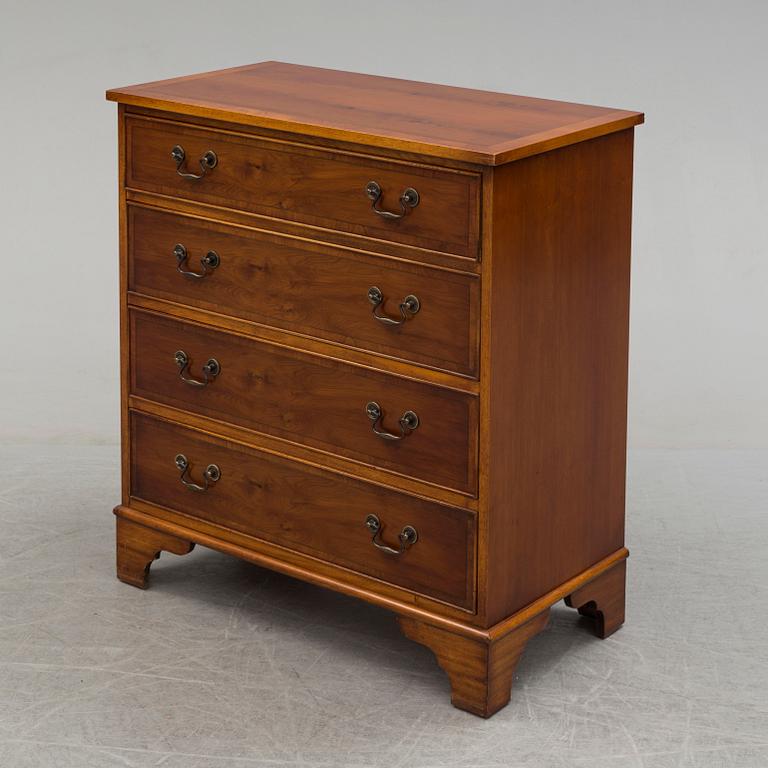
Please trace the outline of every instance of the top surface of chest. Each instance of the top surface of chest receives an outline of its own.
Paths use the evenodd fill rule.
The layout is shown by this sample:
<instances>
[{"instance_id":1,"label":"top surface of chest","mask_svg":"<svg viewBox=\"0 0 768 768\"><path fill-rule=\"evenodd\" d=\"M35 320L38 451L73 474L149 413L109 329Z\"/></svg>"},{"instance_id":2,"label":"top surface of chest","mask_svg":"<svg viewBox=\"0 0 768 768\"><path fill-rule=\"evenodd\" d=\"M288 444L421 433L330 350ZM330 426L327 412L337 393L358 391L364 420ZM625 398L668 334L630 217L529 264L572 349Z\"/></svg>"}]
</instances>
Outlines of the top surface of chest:
<instances>
[{"instance_id":1,"label":"top surface of chest","mask_svg":"<svg viewBox=\"0 0 768 768\"><path fill-rule=\"evenodd\" d=\"M127 104L322 138L484 165L496 165L642 123L643 115L637 112L438 85L274 62L263 63L110 90L107 98Z\"/></svg>"}]
</instances>

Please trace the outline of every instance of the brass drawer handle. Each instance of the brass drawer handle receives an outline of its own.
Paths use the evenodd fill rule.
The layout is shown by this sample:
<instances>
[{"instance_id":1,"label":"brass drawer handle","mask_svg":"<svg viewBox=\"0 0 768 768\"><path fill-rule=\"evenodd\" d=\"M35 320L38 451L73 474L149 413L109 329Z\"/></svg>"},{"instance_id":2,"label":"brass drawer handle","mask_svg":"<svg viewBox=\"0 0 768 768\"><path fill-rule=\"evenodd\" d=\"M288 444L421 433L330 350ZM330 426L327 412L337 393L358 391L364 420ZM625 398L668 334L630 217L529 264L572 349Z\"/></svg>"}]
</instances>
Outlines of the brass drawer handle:
<instances>
[{"instance_id":1,"label":"brass drawer handle","mask_svg":"<svg viewBox=\"0 0 768 768\"><path fill-rule=\"evenodd\" d=\"M190 360L187 354L182 350L175 351L174 359L179 369L179 375L182 381L191 386L204 387L211 383L219 374L221 370L221 366L215 358L211 358L204 364L202 368L204 380L201 381L184 375L190 364Z\"/></svg>"},{"instance_id":2,"label":"brass drawer handle","mask_svg":"<svg viewBox=\"0 0 768 768\"><path fill-rule=\"evenodd\" d=\"M404 413L399 420L401 435L379 429L380 422L383 418L383 413L381 408L378 403L371 401L366 406L366 412L369 418L372 422L372 430L376 435L385 440L398 441L403 439L419 426L419 418L415 412L409 410Z\"/></svg>"},{"instance_id":3,"label":"brass drawer handle","mask_svg":"<svg viewBox=\"0 0 768 768\"><path fill-rule=\"evenodd\" d=\"M209 464L206 468L203 475L203 485L197 484L186 478L186 475L189 468L189 462L186 456L182 454L178 454L175 458L175 463L177 468L181 473L180 480L185 487L194 492L205 492L220 479L221 475L220 468L214 464Z\"/></svg>"},{"instance_id":4,"label":"brass drawer handle","mask_svg":"<svg viewBox=\"0 0 768 768\"><path fill-rule=\"evenodd\" d=\"M366 518L365 525L372 534L372 542L378 549L391 555L400 556L412 545L418 541L418 532L413 526L409 525L404 526L398 536L399 542L399 548L393 548L381 542L380 537L382 526L380 519L375 514L369 514Z\"/></svg>"},{"instance_id":5,"label":"brass drawer handle","mask_svg":"<svg viewBox=\"0 0 768 768\"><path fill-rule=\"evenodd\" d=\"M412 187L406 188L400 196L399 200L401 208L401 213L395 213L383 210L377 207L382 195L382 187L375 181L370 181L366 186L365 191L366 195L372 202L372 208L375 213L385 219L399 219L404 217L409 210L415 207L419 204L420 198L419 193Z\"/></svg>"},{"instance_id":6,"label":"brass drawer handle","mask_svg":"<svg viewBox=\"0 0 768 768\"><path fill-rule=\"evenodd\" d=\"M384 297L382 292L377 286L373 286L368 290L367 297L373 306L372 313L375 319L385 325L401 325L420 310L420 300L414 295L407 295L399 305L401 318L399 319L377 314L377 309L384 303Z\"/></svg>"},{"instance_id":7,"label":"brass drawer handle","mask_svg":"<svg viewBox=\"0 0 768 768\"><path fill-rule=\"evenodd\" d=\"M181 170L186 158L186 154L184 148L180 145L175 145L170 152L172 158L176 163L176 171L178 175L184 178L196 180L203 178L209 170L215 168L218 163L218 158L215 152L211 150L206 151L199 159L201 174L196 174Z\"/></svg>"},{"instance_id":8,"label":"brass drawer handle","mask_svg":"<svg viewBox=\"0 0 768 768\"><path fill-rule=\"evenodd\" d=\"M174 246L173 252L177 260L177 271L184 276L199 279L204 278L211 274L220 264L220 256L216 251L210 250L200 260L204 270L200 273L184 269L183 267L188 258L188 253L186 247L179 243Z\"/></svg>"}]
</instances>

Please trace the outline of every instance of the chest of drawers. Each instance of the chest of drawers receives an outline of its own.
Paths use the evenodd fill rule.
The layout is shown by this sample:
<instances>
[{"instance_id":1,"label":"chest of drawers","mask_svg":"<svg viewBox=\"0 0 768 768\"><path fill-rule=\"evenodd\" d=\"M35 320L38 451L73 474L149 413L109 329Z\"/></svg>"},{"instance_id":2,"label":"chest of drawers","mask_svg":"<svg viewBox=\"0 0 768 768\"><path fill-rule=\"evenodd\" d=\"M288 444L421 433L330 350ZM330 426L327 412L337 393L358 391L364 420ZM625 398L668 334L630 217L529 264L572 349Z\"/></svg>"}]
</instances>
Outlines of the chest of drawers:
<instances>
[{"instance_id":1,"label":"chest of drawers","mask_svg":"<svg viewBox=\"0 0 768 768\"><path fill-rule=\"evenodd\" d=\"M606 637L624 622L624 506L628 319L633 129L644 117L638 113L267 62L240 68L108 91L119 108L123 491L117 514L117 577L145 588L150 564L163 551L184 555L198 543L395 611L405 635L431 648L450 679L454 706L489 717L509 701L513 673L527 641L545 626L550 606L561 599L594 619L598 636Z\"/></svg>"}]
</instances>

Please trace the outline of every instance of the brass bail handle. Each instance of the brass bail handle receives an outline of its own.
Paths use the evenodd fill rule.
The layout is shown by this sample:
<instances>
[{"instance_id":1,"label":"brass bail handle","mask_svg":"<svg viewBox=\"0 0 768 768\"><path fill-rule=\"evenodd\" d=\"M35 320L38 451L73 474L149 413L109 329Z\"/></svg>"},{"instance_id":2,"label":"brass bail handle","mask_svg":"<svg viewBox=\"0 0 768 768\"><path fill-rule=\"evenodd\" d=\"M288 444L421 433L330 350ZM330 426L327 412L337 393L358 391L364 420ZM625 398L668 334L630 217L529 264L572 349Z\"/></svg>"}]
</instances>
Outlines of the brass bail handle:
<instances>
[{"instance_id":1,"label":"brass bail handle","mask_svg":"<svg viewBox=\"0 0 768 768\"><path fill-rule=\"evenodd\" d=\"M399 556L403 554L407 549L418 541L418 533L414 526L409 525L405 525L398 535L399 547L395 548L388 546L381 541L382 524L378 516L374 514L369 514L365 520L365 525L372 534L372 543L380 550L390 555Z\"/></svg>"},{"instance_id":2,"label":"brass bail handle","mask_svg":"<svg viewBox=\"0 0 768 768\"><path fill-rule=\"evenodd\" d=\"M191 363L190 359L186 352L182 350L177 350L174 355L175 362L179 369L179 376L187 385L198 387L204 387L212 383L221 371L221 367L219 363L215 358L211 358L202 366L203 380L199 380L184 374L188 370Z\"/></svg>"},{"instance_id":3,"label":"brass bail handle","mask_svg":"<svg viewBox=\"0 0 768 768\"><path fill-rule=\"evenodd\" d=\"M400 429L400 434L398 434L381 429L380 427L384 414L379 404L371 400L366 406L366 413L372 424L372 431L379 437L385 440L394 441L399 441L409 436L419 425L419 416L413 411L409 410L404 412L398 422Z\"/></svg>"},{"instance_id":4,"label":"brass bail handle","mask_svg":"<svg viewBox=\"0 0 768 768\"><path fill-rule=\"evenodd\" d=\"M189 255L187 249L183 244L178 243L174 246L173 253L177 261L177 271L184 276L197 279L201 279L209 276L219 265L221 260L219 255L215 250L210 250L199 260L203 268L202 272L197 272L183 268L188 261Z\"/></svg>"},{"instance_id":5,"label":"brass bail handle","mask_svg":"<svg viewBox=\"0 0 768 768\"><path fill-rule=\"evenodd\" d=\"M407 295L399 305L401 318L393 318L382 314L378 314L379 307L383 305L385 298L382 291L377 286L373 286L368 289L367 296L369 301L373 306L372 313L374 318L379 322L385 325L390 325L397 326L401 325L418 313L421 307L420 300L414 294Z\"/></svg>"},{"instance_id":6,"label":"brass bail handle","mask_svg":"<svg viewBox=\"0 0 768 768\"><path fill-rule=\"evenodd\" d=\"M180 453L175 456L175 464L180 473L180 480L183 485L191 491L198 492L206 492L221 478L221 469L215 464L209 464L206 468L203 474L203 485L198 484L189 479L187 475L190 465L186 456Z\"/></svg>"},{"instance_id":7,"label":"brass bail handle","mask_svg":"<svg viewBox=\"0 0 768 768\"><path fill-rule=\"evenodd\" d=\"M390 220L400 219L404 217L410 209L416 208L420 201L420 196L417 190L411 187L406 188L400 195L399 200L401 212L397 213L384 210L378 207L383 191L379 183L375 181L369 181L365 188L365 193L372 202L372 210L379 216L385 219Z\"/></svg>"},{"instance_id":8,"label":"brass bail handle","mask_svg":"<svg viewBox=\"0 0 768 768\"><path fill-rule=\"evenodd\" d=\"M177 144L172 149L170 154L172 158L176 163L176 173L183 178L195 180L199 180L206 176L207 172L216 167L218 163L218 158L216 154L213 150L207 150L199 159L199 164L201 169L201 173L197 174L184 170L186 157L186 153L183 146Z\"/></svg>"}]
</instances>

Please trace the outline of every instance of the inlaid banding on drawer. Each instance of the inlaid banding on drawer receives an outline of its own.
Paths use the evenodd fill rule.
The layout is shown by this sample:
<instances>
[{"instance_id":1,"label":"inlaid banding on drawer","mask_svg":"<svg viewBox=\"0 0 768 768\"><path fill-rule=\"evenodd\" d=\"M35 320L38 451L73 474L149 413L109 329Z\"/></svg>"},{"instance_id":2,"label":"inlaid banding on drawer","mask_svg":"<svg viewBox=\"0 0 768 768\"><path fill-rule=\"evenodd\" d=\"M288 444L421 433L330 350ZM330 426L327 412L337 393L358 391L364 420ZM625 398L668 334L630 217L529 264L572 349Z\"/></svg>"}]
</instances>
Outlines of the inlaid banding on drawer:
<instances>
[{"instance_id":1,"label":"inlaid banding on drawer","mask_svg":"<svg viewBox=\"0 0 768 768\"><path fill-rule=\"evenodd\" d=\"M129 290L206 309L440 369L476 377L479 317L479 279L470 276L360 253L323 244L142 207L129 206ZM420 305L416 314L399 308L408 296L416 296ZM368 293L375 287L382 293L382 303L375 307ZM185 257L181 262L176 252L182 246ZM383 321L393 318L398 326ZM201 276L183 275L179 270ZM215 262L208 256L215 252Z\"/></svg>"},{"instance_id":2,"label":"inlaid banding on drawer","mask_svg":"<svg viewBox=\"0 0 768 768\"><path fill-rule=\"evenodd\" d=\"M131 418L132 440L131 496L138 498L347 567L382 580L467 609L473 608L475 518L468 511L424 500L213 438L171 423L134 413ZM402 551L401 555L380 550L372 541L374 534L368 516L375 515L380 525L376 540L379 545ZM208 467L216 467L218 474L213 482L204 475ZM186 459L183 475L178 456ZM197 486L208 490L189 489L189 482Z\"/></svg>"},{"instance_id":3,"label":"inlaid banding on drawer","mask_svg":"<svg viewBox=\"0 0 768 768\"><path fill-rule=\"evenodd\" d=\"M305 146L159 120L134 117L126 120L127 157L126 185L131 188L160 193L363 236L478 259L479 232L480 174L375 159L367 156L309 148ZM176 147L183 149L183 160L179 161L181 154L171 155Z\"/></svg>"},{"instance_id":4,"label":"inlaid banding on drawer","mask_svg":"<svg viewBox=\"0 0 768 768\"><path fill-rule=\"evenodd\" d=\"M131 394L261 432L473 496L477 490L478 401L475 396L217 330L137 310L131 310Z\"/></svg>"}]
</instances>

